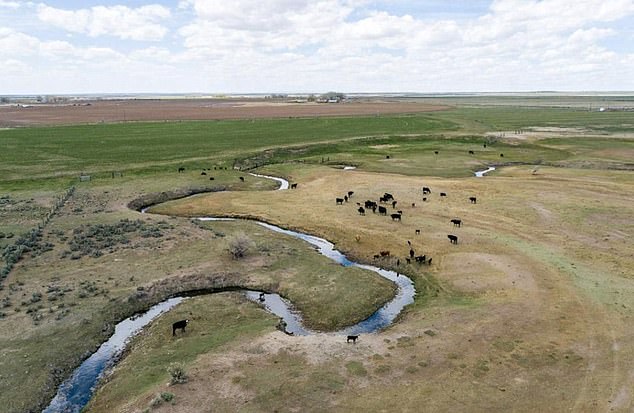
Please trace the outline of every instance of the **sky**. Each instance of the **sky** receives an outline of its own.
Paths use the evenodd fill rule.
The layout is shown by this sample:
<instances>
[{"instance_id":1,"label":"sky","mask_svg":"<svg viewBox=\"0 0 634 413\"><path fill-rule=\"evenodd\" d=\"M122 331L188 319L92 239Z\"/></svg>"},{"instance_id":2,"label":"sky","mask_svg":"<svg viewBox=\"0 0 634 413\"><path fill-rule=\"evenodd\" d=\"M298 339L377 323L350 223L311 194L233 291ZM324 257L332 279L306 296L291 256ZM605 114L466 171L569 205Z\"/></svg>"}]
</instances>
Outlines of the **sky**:
<instances>
[{"instance_id":1,"label":"sky","mask_svg":"<svg viewBox=\"0 0 634 413\"><path fill-rule=\"evenodd\" d=\"M634 0L229 0L64 0L34 1L0 0L0 94L161 93L314 93L337 91L346 93L419 92L626 91L634 91Z\"/></svg>"}]
</instances>

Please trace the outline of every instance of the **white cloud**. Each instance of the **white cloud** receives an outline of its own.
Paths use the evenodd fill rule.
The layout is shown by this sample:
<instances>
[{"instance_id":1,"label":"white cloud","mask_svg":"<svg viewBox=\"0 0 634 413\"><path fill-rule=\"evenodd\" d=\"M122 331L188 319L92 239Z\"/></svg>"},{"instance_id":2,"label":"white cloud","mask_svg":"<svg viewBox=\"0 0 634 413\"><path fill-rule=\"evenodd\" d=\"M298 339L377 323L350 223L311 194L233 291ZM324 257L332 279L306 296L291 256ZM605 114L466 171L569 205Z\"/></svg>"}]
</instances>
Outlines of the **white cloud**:
<instances>
[{"instance_id":1,"label":"white cloud","mask_svg":"<svg viewBox=\"0 0 634 413\"><path fill-rule=\"evenodd\" d=\"M16 1L14 1L0 0L0 8L5 8L16 9L20 7L20 3Z\"/></svg>"},{"instance_id":2,"label":"white cloud","mask_svg":"<svg viewBox=\"0 0 634 413\"><path fill-rule=\"evenodd\" d=\"M171 13L169 9L160 5L148 5L133 9L126 6L117 5L113 6L96 6L89 9L69 10L60 9L41 4L37 8L37 15L40 20L53 26L72 32L86 34L93 37L108 35L126 39L145 41L157 41L162 39L168 31L166 27L157 23L170 17Z\"/></svg>"},{"instance_id":3,"label":"white cloud","mask_svg":"<svg viewBox=\"0 0 634 413\"><path fill-rule=\"evenodd\" d=\"M41 65L62 65L90 84L90 79L112 85L98 90L137 91L153 88L157 91L318 91L332 89L347 91L462 91L634 89L634 57L623 41L614 50L610 47L630 35L622 32L628 24L612 24L618 19L634 19L634 0L493 0L489 9L477 17L453 19L445 13L442 20L391 11L387 5L378 10L376 5L389 3L357 0L183 0L174 3L174 17L164 6L145 6L133 9L123 6L100 6L75 10L64 10L42 5L37 8L40 19L68 31L94 37L108 35L137 40L163 39L153 47L122 51L118 42L108 48L85 46L90 39L77 35L65 40L42 40L16 30L0 29L0 59L40 60ZM165 25L179 35L167 38ZM72 86L73 76L62 75Z\"/></svg>"}]
</instances>

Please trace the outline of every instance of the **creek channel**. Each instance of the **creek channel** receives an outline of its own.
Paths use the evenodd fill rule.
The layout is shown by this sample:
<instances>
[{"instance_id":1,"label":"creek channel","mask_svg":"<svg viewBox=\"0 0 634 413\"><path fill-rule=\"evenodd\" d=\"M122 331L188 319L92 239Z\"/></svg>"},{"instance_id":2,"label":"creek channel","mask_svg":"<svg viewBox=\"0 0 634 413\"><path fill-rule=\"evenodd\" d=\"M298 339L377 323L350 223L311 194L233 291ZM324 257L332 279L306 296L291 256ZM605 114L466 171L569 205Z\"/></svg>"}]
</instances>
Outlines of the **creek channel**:
<instances>
[{"instance_id":1,"label":"creek channel","mask_svg":"<svg viewBox=\"0 0 634 413\"><path fill-rule=\"evenodd\" d=\"M187 294L168 299L153 306L146 312L128 318L116 325L114 334L74 371L70 377L61 384L56 395L43 413L53 413L66 412L79 413L91 398L105 370L114 367L130 339L159 315L169 310L186 298ZM389 270L352 261L335 249L334 244L324 239L311 235L285 229L264 222L250 220L268 229L303 240L314 246L319 253L346 267L356 267L372 271L394 282L397 286L397 292L394 298L365 320L336 332L330 333L339 335L369 333L383 329L392 323L404 307L414 302L415 290L413 282L408 277ZM263 293L264 301L261 298L263 291L241 290L249 300L262 304L265 309L284 320L286 333L298 335L328 334L310 330L303 326L301 316L285 298L273 293ZM289 183L285 179L270 176L251 174L260 177L280 181L279 191L289 189ZM231 221L235 218L209 217L199 217L200 221Z\"/></svg>"}]
</instances>

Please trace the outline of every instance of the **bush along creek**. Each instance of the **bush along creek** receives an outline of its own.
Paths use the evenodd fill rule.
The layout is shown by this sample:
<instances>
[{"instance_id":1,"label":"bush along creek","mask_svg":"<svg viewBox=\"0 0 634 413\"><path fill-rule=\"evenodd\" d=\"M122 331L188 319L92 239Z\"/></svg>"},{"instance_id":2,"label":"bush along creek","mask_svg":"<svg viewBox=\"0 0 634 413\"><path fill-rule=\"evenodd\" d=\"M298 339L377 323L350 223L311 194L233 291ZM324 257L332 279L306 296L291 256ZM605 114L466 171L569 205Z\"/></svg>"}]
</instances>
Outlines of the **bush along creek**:
<instances>
[{"instance_id":1,"label":"bush along creek","mask_svg":"<svg viewBox=\"0 0 634 413\"><path fill-rule=\"evenodd\" d=\"M44 413L65 412L79 412L90 400L101 377L106 369L113 367L130 339L159 315L171 309L183 300L186 296L199 294L198 291L193 294L184 293L180 296L169 298L153 306L144 313L126 319L115 326L115 333L91 356L83 362L59 388L56 395ZM356 267L372 271L394 282L398 287L395 297L365 320L336 332L329 334L351 335L378 331L388 326L393 322L404 307L414 302L415 290L413 282L407 277L392 271L369 265L353 262L335 248L331 242L315 236L281 228L264 222L253 221L267 229L301 239L316 247L317 251L323 255L346 267ZM292 303L277 294L243 289L237 289L244 293L248 299L261 304L267 310L281 318L278 328L288 334L301 336L302 335L327 334L310 330L303 326L300 314L293 309ZM289 183L285 179L263 175L254 175L262 178L273 179L280 183L279 191L289 189ZM200 217L200 221L215 220L236 220L232 218L210 217ZM218 292L210 289L209 293Z\"/></svg>"}]
</instances>

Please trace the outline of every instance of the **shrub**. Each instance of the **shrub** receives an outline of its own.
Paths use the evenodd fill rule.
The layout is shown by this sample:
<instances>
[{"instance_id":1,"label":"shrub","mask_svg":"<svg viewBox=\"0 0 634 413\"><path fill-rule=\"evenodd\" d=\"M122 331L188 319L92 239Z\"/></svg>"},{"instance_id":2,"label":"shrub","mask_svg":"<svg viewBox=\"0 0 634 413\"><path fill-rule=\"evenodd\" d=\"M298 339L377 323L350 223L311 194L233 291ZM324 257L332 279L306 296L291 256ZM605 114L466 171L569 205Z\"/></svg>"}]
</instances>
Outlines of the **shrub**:
<instances>
[{"instance_id":1,"label":"shrub","mask_svg":"<svg viewBox=\"0 0 634 413\"><path fill-rule=\"evenodd\" d=\"M161 399L166 402L169 402L173 400L174 396L174 394L169 392L162 392L160 395Z\"/></svg>"},{"instance_id":2,"label":"shrub","mask_svg":"<svg viewBox=\"0 0 634 413\"><path fill-rule=\"evenodd\" d=\"M171 384L182 384L187 382L188 377L184 368L181 363L171 363L168 368L168 372L171 377Z\"/></svg>"},{"instance_id":3,"label":"shrub","mask_svg":"<svg viewBox=\"0 0 634 413\"><path fill-rule=\"evenodd\" d=\"M229 245L228 249L233 259L239 259L245 256L248 252L253 246L253 242L246 234L240 233L232 237L229 241Z\"/></svg>"}]
</instances>

